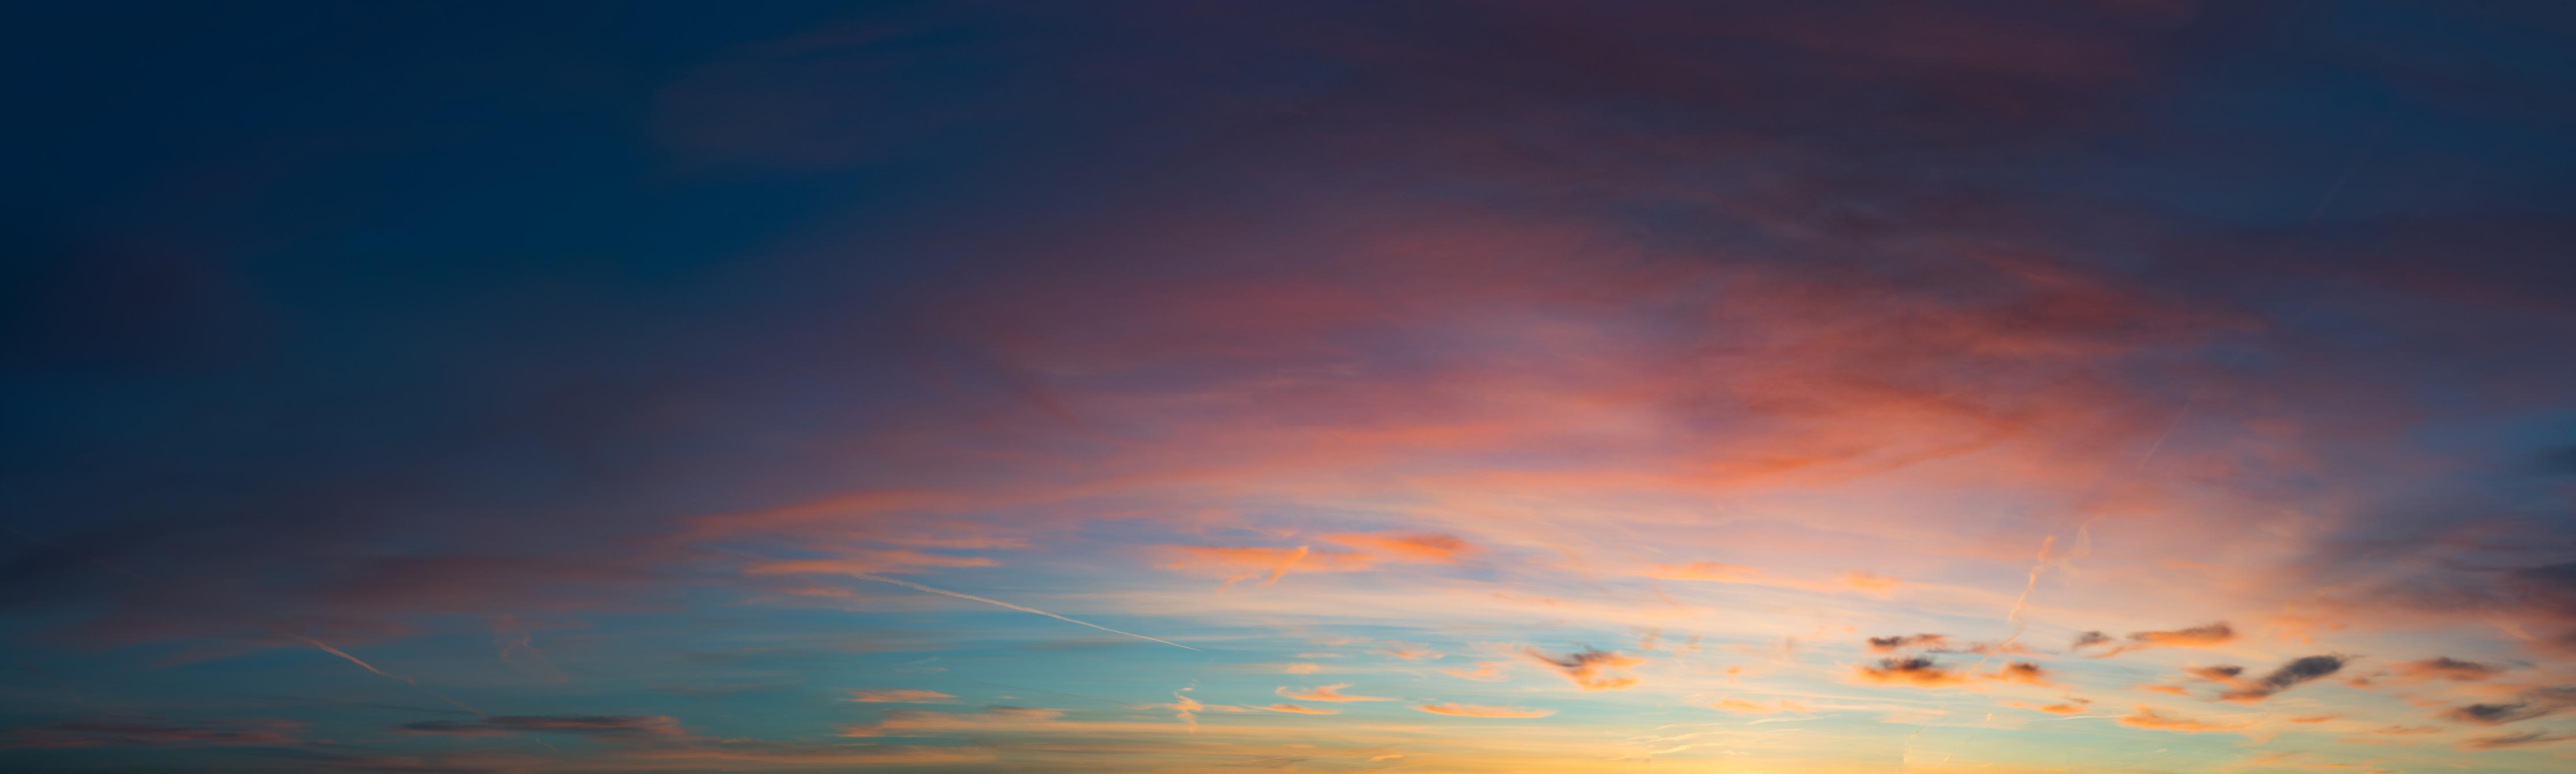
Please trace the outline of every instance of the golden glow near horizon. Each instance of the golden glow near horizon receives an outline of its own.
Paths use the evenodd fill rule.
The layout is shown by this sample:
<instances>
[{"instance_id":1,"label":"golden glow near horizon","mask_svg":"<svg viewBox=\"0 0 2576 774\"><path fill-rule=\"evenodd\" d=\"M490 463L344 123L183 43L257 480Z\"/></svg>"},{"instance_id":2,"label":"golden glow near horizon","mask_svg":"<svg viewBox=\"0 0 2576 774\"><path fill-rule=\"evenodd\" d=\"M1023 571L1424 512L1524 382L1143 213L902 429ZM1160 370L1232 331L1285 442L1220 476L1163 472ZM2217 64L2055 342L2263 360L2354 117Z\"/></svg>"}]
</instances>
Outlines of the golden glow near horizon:
<instances>
[{"instance_id":1,"label":"golden glow near horizon","mask_svg":"<svg viewBox=\"0 0 2576 774\"><path fill-rule=\"evenodd\" d=\"M1431 3L622 5L32 6L18 70L34 74L15 259L0 273L1 431L0 772L213 774L954 773L2543 774L2576 761L2576 109L2576 25L2547 5L2175 1Z\"/></svg>"}]
</instances>

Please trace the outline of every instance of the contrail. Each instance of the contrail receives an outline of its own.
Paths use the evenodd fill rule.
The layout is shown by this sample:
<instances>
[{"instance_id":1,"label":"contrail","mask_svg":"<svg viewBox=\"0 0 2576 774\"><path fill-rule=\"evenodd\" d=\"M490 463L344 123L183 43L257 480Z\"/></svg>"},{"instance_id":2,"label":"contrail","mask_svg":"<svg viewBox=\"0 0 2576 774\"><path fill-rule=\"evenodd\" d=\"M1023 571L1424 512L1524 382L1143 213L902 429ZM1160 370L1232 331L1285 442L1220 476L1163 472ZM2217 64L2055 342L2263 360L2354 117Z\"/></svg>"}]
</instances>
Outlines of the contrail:
<instances>
[{"instance_id":1,"label":"contrail","mask_svg":"<svg viewBox=\"0 0 2576 774\"><path fill-rule=\"evenodd\" d=\"M286 635L292 638L314 646L324 651L349 661L374 674L402 681L453 705L466 710L480 717L490 717L487 713L420 684L417 680L409 677L386 672L346 652L314 639L298 635Z\"/></svg>"},{"instance_id":2,"label":"contrail","mask_svg":"<svg viewBox=\"0 0 2576 774\"><path fill-rule=\"evenodd\" d=\"M1157 638L1114 629L1074 619L1045 611L983 597L935 588L899 579L863 574L852 574L851 577L894 584L922 591L975 601L1024 612L1037 614L1117 634L1160 643L1189 650L1204 652L1196 648Z\"/></svg>"}]
</instances>

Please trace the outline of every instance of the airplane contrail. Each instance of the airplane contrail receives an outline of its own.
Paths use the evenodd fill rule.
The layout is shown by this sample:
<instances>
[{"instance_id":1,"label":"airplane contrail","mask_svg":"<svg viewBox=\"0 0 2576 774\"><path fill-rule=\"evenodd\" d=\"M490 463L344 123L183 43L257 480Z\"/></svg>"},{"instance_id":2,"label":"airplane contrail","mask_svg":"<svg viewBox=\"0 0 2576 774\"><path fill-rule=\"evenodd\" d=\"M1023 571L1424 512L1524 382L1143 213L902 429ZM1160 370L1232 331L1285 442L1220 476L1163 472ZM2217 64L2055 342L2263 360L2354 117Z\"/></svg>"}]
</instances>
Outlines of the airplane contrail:
<instances>
[{"instance_id":1,"label":"airplane contrail","mask_svg":"<svg viewBox=\"0 0 2576 774\"><path fill-rule=\"evenodd\" d=\"M1033 608L974 595L940 589L904 580L864 574L851 574L851 577L888 583L933 593L989 604L1019 611L1037 614L1064 621L1117 634L1160 643L1189 650L1204 652L1196 648L1157 638L1114 629Z\"/></svg>"},{"instance_id":2,"label":"airplane contrail","mask_svg":"<svg viewBox=\"0 0 2576 774\"><path fill-rule=\"evenodd\" d=\"M404 682L411 685L453 705L466 710L480 717L490 717L487 713L421 684L413 678L386 672L346 652L314 639L298 635L286 635L314 646L324 651L349 661L372 673Z\"/></svg>"}]
</instances>

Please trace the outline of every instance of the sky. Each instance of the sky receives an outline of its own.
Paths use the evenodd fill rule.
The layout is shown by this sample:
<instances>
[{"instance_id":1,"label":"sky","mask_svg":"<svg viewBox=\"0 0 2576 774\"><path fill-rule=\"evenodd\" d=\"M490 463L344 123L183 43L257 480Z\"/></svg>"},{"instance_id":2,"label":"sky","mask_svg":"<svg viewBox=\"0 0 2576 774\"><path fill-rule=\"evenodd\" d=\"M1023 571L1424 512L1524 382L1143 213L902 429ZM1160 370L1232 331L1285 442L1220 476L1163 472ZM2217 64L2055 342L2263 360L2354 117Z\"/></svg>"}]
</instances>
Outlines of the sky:
<instances>
[{"instance_id":1,"label":"sky","mask_svg":"<svg viewBox=\"0 0 2576 774\"><path fill-rule=\"evenodd\" d=\"M635 772L2030 773L2549 772L2576 769L2576 6L2543 2L979 2L818 4L761 3L16 3L5 11L10 146L0 304L0 769L16 772L518 774Z\"/></svg>"}]
</instances>

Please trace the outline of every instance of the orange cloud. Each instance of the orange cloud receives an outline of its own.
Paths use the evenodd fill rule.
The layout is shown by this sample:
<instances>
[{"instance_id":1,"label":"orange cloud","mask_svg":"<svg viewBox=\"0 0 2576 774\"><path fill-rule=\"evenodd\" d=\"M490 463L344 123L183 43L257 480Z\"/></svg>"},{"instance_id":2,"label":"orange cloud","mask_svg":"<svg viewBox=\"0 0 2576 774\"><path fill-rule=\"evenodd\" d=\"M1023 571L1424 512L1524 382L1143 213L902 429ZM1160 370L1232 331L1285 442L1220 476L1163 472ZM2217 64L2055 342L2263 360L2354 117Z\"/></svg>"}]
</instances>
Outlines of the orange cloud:
<instances>
[{"instance_id":1,"label":"orange cloud","mask_svg":"<svg viewBox=\"0 0 2576 774\"><path fill-rule=\"evenodd\" d=\"M1430 649L1426 644L1390 641L1377 651L1382 654L1408 660L1442 659L1445 654Z\"/></svg>"},{"instance_id":2,"label":"orange cloud","mask_svg":"<svg viewBox=\"0 0 2576 774\"><path fill-rule=\"evenodd\" d=\"M2396 664L2394 668L2401 680L2407 682L2420 682L2438 680L2461 682L2483 681L2503 672L2504 668L2488 664L2441 656Z\"/></svg>"},{"instance_id":3,"label":"orange cloud","mask_svg":"<svg viewBox=\"0 0 2576 774\"><path fill-rule=\"evenodd\" d=\"M1650 566L1645 574L1649 577L1671 580L1711 581L1733 583L1752 583L1762 572L1757 568L1706 561L1682 564L1658 564Z\"/></svg>"},{"instance_id":4,"label":"orange cloud","mask_svg":"<svg viewBox=\"0 0 2576 774\"><path fill-rule=\"evenodd\" d=\"M1504 706L1465 705L1452 702L1445 702L1438 704L1417 705L1415 709L1429 713L1465 717L1490 718L1542 718L1555 714L1555 710Z\"/></svg>"},{"instance_id":5,"label":"orange cloud","mask_svg":"<svg viewBox=\"0 0 2576 774\"><path fill-rule=\"evenodd\" d=\"M1304 546L1288 549L1259 547L1169 546L1165 549L1175 557L1161 566L1165 570L1221 572L1227 575L1223 588L1249 578L1264 577L1263 584L1275 583L1290 572L1349 572L1369 569L1373 561L1372 555L1355 552L1316 551Z\"/></svg>"},{"instance_id":6,"label":"orange cloud","mask_svg":"<svg viewBox=\"0 0 2576 774\"><path fill-rule=\"evenodd\" d=\"M1709 705L1713 709L1740 714L1771 714L1808 711L1805 706L1784 700L1768 705L1742 699L1729 698L1720 700Z\"/></svg>"},{"instance_id":7,"label":"orange cloud","mask_svg":"<svg viewBox=\"0 0 2576 774\"><path fill-rule=\"evenodd\" d=\"M1326 542L1359 550L1378 557L1400 561L1435 563L1453 563L1473 549L1466 541L1453 535L1438 533L1404 533L1382 534L1337 533L1319 536Z\"/></svg>"},{"instance_id":8,"label":"orange cloud","mask_svg":"<svg viewBox=\"0 0 2576 774\"><path fill-rule=\"evenodd\" d=\"M1901 586L1903 582L1898 579L1866 571L1853 571L1843 575L1838 579L1844 586L1856 590L1868 592L1885 592Z\"/></svg>"},{"instance_id":9,"label":"orange cloud","mask_svg":"<svg viewBox=\"0 0 2576 774\"><path fill-rule=\"evenodd\" d=\"M1304 701L1331 702L1366 702L1395 701L1395 698L1341 694L1341 690L1350 687L1350 683L1341 683L1294 691L1284 686L1276 689L1277 694L1286 698Z\"/></svg>"},{"instance_id":10,"label":"orange cloud","mask_svg":"<svg viewBox=\"0 0 2576 774\"><path fill-rule=\"evenodd\" d=\"M2185 732L2200 732L2223 731L2244 728L2251 724L2240 722L2206 721L2167 715L2147 706L2138 706L2133 714L2118 717L2118 723L2137 728Z\"/></svg>"},{"instance_id":11,"label":"orange cloud","mask_svg":"<svg viewBox=\"0 0 2576 774\"><path fill-rule=\"evenodd\" d=\"M1549 667L1563 675L1571 682L1586 691L1627 689L1639 682L1634 676L1610 674L1614 672L1624 672L1646 663L1646 659L1626 656L1616 651L1587 650L1571 653L1563 657L1550 656L1535 648L1525 648L1523 652L1532 661Z\"/></svg>"},{"instance_id":12,"label":"orange cloud","mask_svg":"<svg viewBox=\"0 0 2576 774\"><path fill-rule=\"evenodd\" d=\"M1311 674L1321 671L1321 667L1317 664L1305 662L1289 663L1283 670L1284 674L1301 675Z\"/></svg>"},{"instance_id":13,"label":"orange cloud","mask_svg":"<svg viewBox=\"0 0 2576 774\"><path fill-rule=\"evenodd\" d=\"M1484 682L1495 682L1507 679L1508 675L1501 669L1503 662L1476 662L1476 670L1448 669L1441 670L1445 674L1459 678Z\"/></svg>"},{"instance_id":14,"label":"orange cloud","mask_svg":"<svg viewBox=\"0 0 2576 774\"><path fill-rule=\"evenodd\" d=\"M2084 632L2075 641L2069 650L2081 650L2099 645L2112 646L2095 657L2108 657L2139 650L2167 647L2202 648L2213 647L2235 641L2238 635L2227 622L2222 621L2183 629L2133 632L2124 641L2116 640L2099 631Z\"/></svg>"},{"instance_id":15,"label":"orange cloud","mask_svg":"<svg viewBox=\"0 0 2576 774\"><path fill-rule=\"evenodd\" d=\"M1982 682L2004 682L2048 686L2045 670L2031 662L2014 662L1987 673L1947 669L1926 656L1892 657L1858 667L1857 676L1863 683L1931 688L1949 687Z\"/></svg>"},{"instance_id":16,"label":"orange cloud","mask_svg":"<svg viewBox=\"0 0 2576 774\"><path fill-rule=\"evenodd\" d=\"M1275 703L1261 708L1271 711L1286 713L1314 715L1333 715L1340 714L1339 710L1319 708L1312 708L1286 703Z\"/></svg>"},{"instance_id":17,"label":"orange cloud","mask_svg":"<svg viewBox=\"0 0 2576 774\"><path fill-rule=\"evenodd\" d=\"M2046 713L2062 715L2070 715L2081 714L2087 710L2091 700L2077 698L2073 698L2064 702L2045 704L2035 704L2020 702L2006 702L2007 706L2022 708Z\"/></svg>"}]
</instances>

